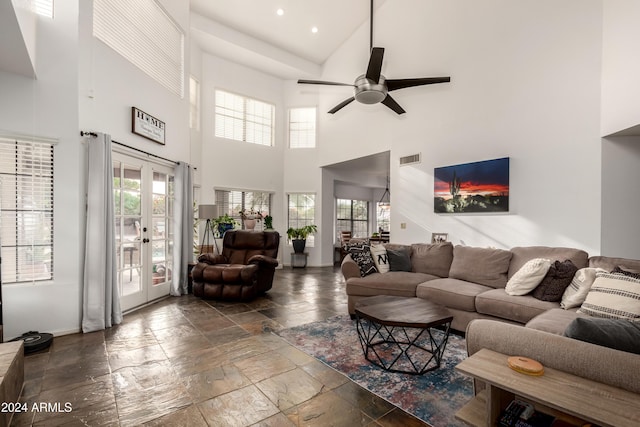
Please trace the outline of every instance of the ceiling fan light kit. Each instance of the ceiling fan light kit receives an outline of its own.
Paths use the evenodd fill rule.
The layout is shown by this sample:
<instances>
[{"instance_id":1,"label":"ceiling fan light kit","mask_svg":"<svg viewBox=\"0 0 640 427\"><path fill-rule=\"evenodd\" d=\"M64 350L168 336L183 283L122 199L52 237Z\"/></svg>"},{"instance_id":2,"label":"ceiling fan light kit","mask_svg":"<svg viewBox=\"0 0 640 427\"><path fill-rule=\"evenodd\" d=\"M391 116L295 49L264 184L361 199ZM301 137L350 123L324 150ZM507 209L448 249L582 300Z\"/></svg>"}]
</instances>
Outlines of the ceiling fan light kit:
<instances>
[{"instance_id":1,"label":"ceiling fan light kit","mask_svg":"<svg viewBox=\"0 0 640 427\"><path fill-rule=\"evenodd\" d=\"M450 77L438 77L395 79L387 79L381 73L384 54L384 48L380 47L373 47L373 0L371 0L370 51L370 58L366 73L361 75L356 78L354 84L316 80L306 80L302 79L298 80L299 84L333 85L338 86L352 86L354 89L354 96L345 100L328 111L332 115L355 100L364 104L372 104L381 103L389 108L398 114L402 114L406 112L387 92L395 90L418 86L450 82Z\"/></svg>"}]
</instances>

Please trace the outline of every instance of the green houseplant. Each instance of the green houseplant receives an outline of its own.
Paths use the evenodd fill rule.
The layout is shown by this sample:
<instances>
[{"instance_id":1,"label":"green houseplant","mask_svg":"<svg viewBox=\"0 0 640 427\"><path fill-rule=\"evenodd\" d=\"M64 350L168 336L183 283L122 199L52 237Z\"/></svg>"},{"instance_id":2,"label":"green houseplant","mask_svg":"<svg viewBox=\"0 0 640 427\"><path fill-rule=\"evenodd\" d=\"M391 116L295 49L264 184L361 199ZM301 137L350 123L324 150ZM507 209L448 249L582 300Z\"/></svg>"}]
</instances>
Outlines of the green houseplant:
<instances>
[{"instance_id":1,"label":"green houseplant","mask_svg":"<svg viewBox=\"0 0 640 427\"><path fill-rule=\"evenodd\" d=\"M307 236L316 232L317 232L317 225L308 225L300 228L289 228L287 231L287 236L292 242L295 253L303 253L306 244L306 240Z\"/></svg>"},{"instance_id":2,"label":"green houseplant","mask_svg":"<svg viewBox=\"0 0 640 427\"><path fill-rule=\"evenodd\" d=\"M222 238L225 232L229 230L234 229L236 225L239 225L238 221L229 215L225 213L225 214L211 220L213 228L217 231L218 237Z\"/></svg>"}]
</instances>

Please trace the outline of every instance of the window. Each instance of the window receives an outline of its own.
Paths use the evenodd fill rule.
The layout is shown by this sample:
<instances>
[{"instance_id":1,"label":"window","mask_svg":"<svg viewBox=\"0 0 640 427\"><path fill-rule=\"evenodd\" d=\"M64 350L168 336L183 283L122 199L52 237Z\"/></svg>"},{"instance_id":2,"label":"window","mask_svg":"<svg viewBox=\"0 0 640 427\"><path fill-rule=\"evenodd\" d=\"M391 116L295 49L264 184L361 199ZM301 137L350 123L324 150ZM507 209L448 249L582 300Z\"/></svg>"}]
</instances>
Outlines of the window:
<instances>
[{"instance_id":1,"label":"window","mask_svg":"<svg viewBox=\"0 0 640 427\"><path fill-rule=\"evenodd\" d=\"M200 82L191 76L190 79L190 117L189 115L190 123L190 128L196 130L200 130Z\"/></svg>"},{"instance_id":2,"label":"window","mask_svg":"<svg viewBox=\"0 0 640 427\"><path fill-rule=\"evenodd\" d=\"M22 283L53 279L53 145L49 143L26 141L18 141L0 138L0 235L2 266L2 283Z\"/></svg>"},{"instance_id":3,"label":"window","mask_svg":"<svg viewBox=\"0 0 640 427\"><path fill-rule=\"evenodd\" d=\"M293 108L289 110L289 142L290 148L314 148L316 145L316 110L315 106L310 108Z\"/></svg>"},{"instance_id":4,"label":"window","mask_svg":"<svg viewBox=\"0 0 640 427\"><path fill-rule=\"evenodd\" d=\"M353 237L365 238L369 236L368 205L370 204L366 201L342 199L337 199L337 232L346 231L351 231Z\"/></svg>"},{"instance_id":5,"label":"window","mask_svg":"<svg viewBox=\"0 0 640 427\"><path fill-rule=\"evenodd\" d=\"M288 194L288 228L301 228L308 225L315 225L315 194L304 194ZM314 235L309 235L306 240L306 246L310 247L314 246Z\"/></svg>"},{"instance_id":6,"label":"window","mask_svg":"<svg viewBox=\"0 0 640 427\"><path fill-rule=\"evenodd\" d=\"M269 146L273 146L274 113L275 109L274 105L220 90L215 90L215 137Z\"/></svg>"},{"instance_id":7,"label":"window","mask_svg":"<svg viewBox=\"0 0 640 427\"><path fill-rule=\"evenodd\" d=\"M376 203L376 219L378 230L376 231L390 231L390 207L388 203Z\"/></svg>"},{"instance_id":8,"label":"window","mask_svg":"<svg viewBox=\"0 0 640 427\"><path fill-rule=\"evenodd\" d=\"M182 98L184 94L184 33L162 7L155 0L131 0L127 1L113 0L94 0L93 19L93 35L168 89Z\"/></svg>"},{"instance_id":9,"label":"window","mask_svg":"<svg viewBox=\"0 0 640 427\"><path fill-rule=\"evenodd\" d=\"M272 194L268 192L232 190L216 190L215 194L219 215L227 214L235 219L242 225L240 211L244 209L257 211L261 213L263 217L270 214L271 210Z\"/></svg>"}]
</instances>

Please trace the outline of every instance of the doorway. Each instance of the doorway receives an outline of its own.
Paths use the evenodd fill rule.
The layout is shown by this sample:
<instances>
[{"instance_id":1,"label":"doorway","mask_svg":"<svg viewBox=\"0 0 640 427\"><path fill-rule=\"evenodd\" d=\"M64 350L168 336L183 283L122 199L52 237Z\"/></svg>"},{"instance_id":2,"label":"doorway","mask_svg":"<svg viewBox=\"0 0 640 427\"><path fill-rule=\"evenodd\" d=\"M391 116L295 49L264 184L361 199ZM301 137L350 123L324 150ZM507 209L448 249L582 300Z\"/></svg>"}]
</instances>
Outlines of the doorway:
<instances>
[{"instance_id":1,"label":"doorway","mask_svg":"<svg viewBox=\"0 0 640 427\"><path fill-rule=\"evenodd\" d=\"M175 179L173 169L168 166L113 152L116 245L118 286L122 310L127 311L169 294L170 281L172 277L174 232L173 228Z\"/></svg>"}]
</instances>

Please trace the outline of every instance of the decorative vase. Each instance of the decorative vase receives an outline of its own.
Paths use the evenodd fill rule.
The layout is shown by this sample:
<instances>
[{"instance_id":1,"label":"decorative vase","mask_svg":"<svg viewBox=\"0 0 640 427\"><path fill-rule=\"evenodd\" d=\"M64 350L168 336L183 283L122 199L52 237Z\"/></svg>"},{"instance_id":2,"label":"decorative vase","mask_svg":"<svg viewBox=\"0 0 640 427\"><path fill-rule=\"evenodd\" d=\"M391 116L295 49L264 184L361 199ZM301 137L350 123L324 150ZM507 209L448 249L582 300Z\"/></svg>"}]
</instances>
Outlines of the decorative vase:
<instances>
[{"instance_id":1,"label":"decorative vase","mask_svg":"<svg viewBox=\"0 0 640 427\"><path fill-rule=\"evenodd\" d=\"M244 225L246 230L254 230L256 226L257 222L257 220L255 219L245 219L244 221Z\"/></svg>"},{"instance_id":2,"label":"decorative vase","mask_svg":"<svg viewBox=\"0 0 640 427\"><path fill-rule=\"evenodd\" d=\"M222 238L224 236L225 232L234 228L233 224L219 224L218 227L219 236Z\"/></svg>"}]
</instances>

